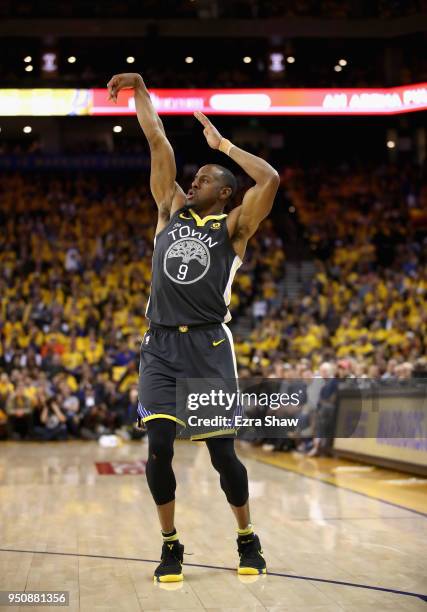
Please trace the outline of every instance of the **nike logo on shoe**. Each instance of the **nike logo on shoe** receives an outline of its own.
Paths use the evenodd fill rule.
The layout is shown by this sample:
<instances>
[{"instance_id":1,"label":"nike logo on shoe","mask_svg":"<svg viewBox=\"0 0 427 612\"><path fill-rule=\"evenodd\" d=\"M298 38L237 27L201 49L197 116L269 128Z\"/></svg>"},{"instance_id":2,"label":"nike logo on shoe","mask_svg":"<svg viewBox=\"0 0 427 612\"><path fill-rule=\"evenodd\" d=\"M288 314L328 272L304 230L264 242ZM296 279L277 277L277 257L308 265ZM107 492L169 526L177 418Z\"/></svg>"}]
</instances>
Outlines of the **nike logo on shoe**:
<instances>
[{"instance_id":1,"label":"nike logo on shoe","mask_svg":"<svg viewBox=\"0 0 427 612\"><path fill-rule=\"evenodd\" d=\"M225 338L217 341L213 341L213 343L212 343L214 347L218 346L220 344L225 341Z\"/></svg>"}]
</instances>

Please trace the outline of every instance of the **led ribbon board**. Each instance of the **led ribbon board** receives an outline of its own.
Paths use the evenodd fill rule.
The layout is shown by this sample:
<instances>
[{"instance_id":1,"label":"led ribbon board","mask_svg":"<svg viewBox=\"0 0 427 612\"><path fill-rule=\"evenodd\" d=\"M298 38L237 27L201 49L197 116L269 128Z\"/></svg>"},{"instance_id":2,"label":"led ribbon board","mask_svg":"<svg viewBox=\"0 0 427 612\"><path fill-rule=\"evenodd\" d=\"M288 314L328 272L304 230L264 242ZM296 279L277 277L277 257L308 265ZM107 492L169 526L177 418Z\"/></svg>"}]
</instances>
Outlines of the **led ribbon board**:
<instances>
[{"instance_id":1,"label":"led ribbon board","mask_svg":"<svg viewBox=\"0 0 427 612\"><path fill-rule=\"evenodd\" d=\"M168 115L188 115L197 110L213 115L388 115L427 110L427 83L381 89L366 88L350 89L156 89L150 90L152 101L159 114ZM0 89L0 116L122 116L135 114L135 104L132 89L120 92L117 105L107 101L107 89Z\"/></svg>"}]
</instances>

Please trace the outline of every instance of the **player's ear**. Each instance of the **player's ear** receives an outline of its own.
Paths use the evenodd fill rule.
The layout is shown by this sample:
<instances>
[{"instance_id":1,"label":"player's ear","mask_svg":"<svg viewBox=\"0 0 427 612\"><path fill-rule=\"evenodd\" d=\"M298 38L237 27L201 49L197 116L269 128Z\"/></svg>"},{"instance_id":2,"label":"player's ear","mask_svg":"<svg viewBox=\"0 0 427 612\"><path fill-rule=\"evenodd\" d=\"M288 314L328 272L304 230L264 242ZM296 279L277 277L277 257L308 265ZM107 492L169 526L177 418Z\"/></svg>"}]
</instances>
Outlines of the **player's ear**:
<instances>
[{"instance_id":1,"label":"player's ear","mask_svg":"<svg viewBox=\"0 0 427 612\"><path fill-rule=\"evenodd\" d=\"M231 196L232 192L232 188L230 187L222 187L220 191L220 199L224 200L228 200Z\"/></svg>"}]
</instances>

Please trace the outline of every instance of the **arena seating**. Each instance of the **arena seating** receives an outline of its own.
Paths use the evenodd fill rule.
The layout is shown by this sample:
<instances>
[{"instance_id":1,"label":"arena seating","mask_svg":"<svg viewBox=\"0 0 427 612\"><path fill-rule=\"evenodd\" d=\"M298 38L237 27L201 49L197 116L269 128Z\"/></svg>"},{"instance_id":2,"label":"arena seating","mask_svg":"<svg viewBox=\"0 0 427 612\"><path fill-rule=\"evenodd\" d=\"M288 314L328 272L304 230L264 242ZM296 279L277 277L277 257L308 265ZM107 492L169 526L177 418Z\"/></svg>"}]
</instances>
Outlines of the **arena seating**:
<instances>
[{"instance_id":1,"label":"arena seating","mask_svg":"<svg viewBox=\"0 0 427 612\"><path fill-rule=\"evenodd\" d=\"M132 425L136 408L139 342L147 326L144 313L149 291L155 207L145 183L122 175L117 179L86 171L83 175L3 174L0 180L0 222L4 230L0 237L0 429L4 435L53 439L74 436L92 438L121 428L133 437L139 435ZM309 378L329 364L331 375L379 378L408 378L425 362L427 330L427 290L425 222L426 196L417 166L343 166L338 169L288 166L282 171L282 184L276 207L282 206L284 197L292 203L313 262L314 274L292 300L286 294L286 236L281 235L279 224L269 219L250 243L244 265L236 278L232 303L237 358L241 377ZM238 323L249 318L251 329L242 334Z\"/></svg>"}]
</instances>

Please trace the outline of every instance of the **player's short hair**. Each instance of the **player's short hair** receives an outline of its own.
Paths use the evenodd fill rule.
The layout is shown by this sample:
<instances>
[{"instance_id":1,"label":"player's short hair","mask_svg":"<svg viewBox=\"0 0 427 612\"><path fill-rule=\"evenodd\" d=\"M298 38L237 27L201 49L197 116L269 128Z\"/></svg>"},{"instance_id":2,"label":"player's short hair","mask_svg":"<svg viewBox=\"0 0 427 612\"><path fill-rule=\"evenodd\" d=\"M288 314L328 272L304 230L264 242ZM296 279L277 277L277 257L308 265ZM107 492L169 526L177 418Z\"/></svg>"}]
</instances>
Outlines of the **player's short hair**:
<instances>
[{"instance_id":1,"label":"player's short hair","mask_svg":"<svg viewBox=\"0 0 427 612\"><path fill-rule=\"evenodd\" d=\"M234 198L237 192L237 180L235 176L229 169L218 164L213 164L216 168L220 170L222 174L221 176L222 182L224 187L230 187L232 191L229 198L230 202Z\"/></svg>"}]
</instances>

